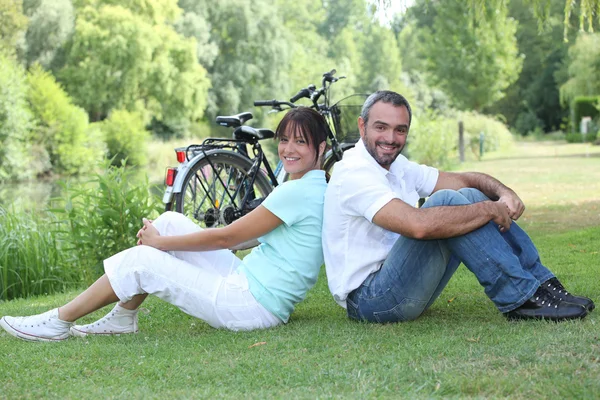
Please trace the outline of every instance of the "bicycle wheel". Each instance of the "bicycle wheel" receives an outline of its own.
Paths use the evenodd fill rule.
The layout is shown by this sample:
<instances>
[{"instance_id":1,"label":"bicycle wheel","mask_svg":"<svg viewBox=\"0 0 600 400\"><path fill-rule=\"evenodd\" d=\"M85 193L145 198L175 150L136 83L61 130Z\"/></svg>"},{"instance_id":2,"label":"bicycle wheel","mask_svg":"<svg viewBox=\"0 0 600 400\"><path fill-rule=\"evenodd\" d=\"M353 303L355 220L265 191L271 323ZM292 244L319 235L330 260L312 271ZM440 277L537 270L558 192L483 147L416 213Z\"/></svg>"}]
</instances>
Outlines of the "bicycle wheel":
<instances>
[{"instance_id":1,"label":"bicycle wheel","mask_svg":"<svg viewBox=\"0 0 600 400\"><path fill-rule=\"evenodd\" d=\"M175 194L175 211L179 212L198 222L201 227L205 228L218 227L227 225L256 208L260 203L272 190L270 183L260 168L254 177L247 175L253 163L239 154L228 151L216 151L199 160L187 173L184 179L182 192Z\"/></svg>"},{"instance_id":2,"label":"bicycle wheel","mask_svg":"<svg viewBox=\"0 0 600 400\"><path fill-rule=\"evenodd\" d=\"M332 173L334 168L335 163L338 161L333 155L333 153L330 153L325 160L323 168L330 177ZM342 152L342 156L346 151L352 149L356 145L348 143L347 143L343 143L340 145Z\"/></svg>"}]
</instances>

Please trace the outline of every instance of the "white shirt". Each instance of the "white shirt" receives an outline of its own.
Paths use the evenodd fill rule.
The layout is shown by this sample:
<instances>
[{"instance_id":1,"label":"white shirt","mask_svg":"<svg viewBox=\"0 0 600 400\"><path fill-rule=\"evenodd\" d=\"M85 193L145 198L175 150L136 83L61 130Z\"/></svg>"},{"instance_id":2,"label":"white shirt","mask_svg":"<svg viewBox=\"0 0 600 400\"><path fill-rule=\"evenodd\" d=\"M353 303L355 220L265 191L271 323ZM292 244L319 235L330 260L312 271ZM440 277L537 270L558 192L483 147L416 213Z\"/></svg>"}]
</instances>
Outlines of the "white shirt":
<instances>
[{"instance_id":1,"label":"white shirt","mask_svg":"<svg viewBox=\"0 0 600 400\"><path fill-rule=\"evenodd\" d=\"M336 164L325 194L324 216L322 240L329 288L337 303L345 308L347 295L362 284L370 274L380 269L388 254L400 235L380 227L372 222L374 215L393 199L399 199L414 207L420 198L429 196L435 187L439 174L437 169L409 161L401 154L391 165L389 171L379 165L367 151L361 139L354 148L344 153L344 158Z\"/></svg>"}]
</instances>

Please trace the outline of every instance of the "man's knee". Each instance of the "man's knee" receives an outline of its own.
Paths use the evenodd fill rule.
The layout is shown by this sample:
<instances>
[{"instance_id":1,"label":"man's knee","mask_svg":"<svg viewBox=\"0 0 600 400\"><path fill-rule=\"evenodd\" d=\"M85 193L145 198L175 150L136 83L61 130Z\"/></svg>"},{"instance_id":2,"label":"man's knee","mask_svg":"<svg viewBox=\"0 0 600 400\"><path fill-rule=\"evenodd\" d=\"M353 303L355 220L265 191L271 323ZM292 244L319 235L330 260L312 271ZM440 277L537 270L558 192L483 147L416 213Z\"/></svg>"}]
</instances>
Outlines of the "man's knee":
<instances>
[{"instance_id":1,"label":"man's knee","mask_svg":"<svg viewBox=\"0 0 600 400\"><path fill-rule=\"evenodd\" d=\"M470 204L469 200L463 195L458 191L453 190L449 189L443 189L436 192L430 196L428 200L424 203L423 208L429 207L440 206L444 206L463 205Z\"/></svg>"},{"instance_id":2,"label":"man's knee","mask_svg":"<svg viewBox=\"0 0 600 400\"><path fill-rule=\"evenodd\" d=\"M490 200L489 199L489 198L479 190L474 188L463 188L458 190L458 192L468 199L471 203L473 203Z\"/></svg>"}]
</instances>

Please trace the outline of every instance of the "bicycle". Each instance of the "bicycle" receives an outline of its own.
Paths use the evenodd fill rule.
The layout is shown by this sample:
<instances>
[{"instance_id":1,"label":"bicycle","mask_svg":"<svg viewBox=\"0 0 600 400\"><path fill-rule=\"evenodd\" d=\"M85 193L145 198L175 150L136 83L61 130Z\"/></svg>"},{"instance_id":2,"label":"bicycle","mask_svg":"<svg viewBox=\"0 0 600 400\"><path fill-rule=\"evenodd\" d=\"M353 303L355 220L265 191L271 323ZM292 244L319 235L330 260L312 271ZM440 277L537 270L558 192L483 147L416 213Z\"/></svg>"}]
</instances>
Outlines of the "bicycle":
<instances>
[{"instance_id":1,"label":"bicycle","mask_svg":"<svg viewBox=\"0 0 600 400\"><path fill-rule=\"evenodd\" d=\"M274 137L274 131L264 128L254 128L244 124L254 117L249 111L235 115L216 117L216 124L234 129L232 138L208 138L201 143L175 149L179 165L167 169L165 181L166 189L163 198L166 211L173 210L182 213L195 220L204 228L226 226L256 208L274 187L288 179L280 161L273 171L259 141ZM332 169L334 164L342 158L343 152L353 147L360 136L355 122L366 95L355 95L349 96L330 106L329 101L329 90L332 84L343 78L334 77L336 70L323 74L322 85L318 90L313 84L299 91L290 101L266 100L255 101L253 105L261 107L268 106L272 108L271 112L279 112L285 109L299 107L294 103L302 98L309 98L313 107L326 117L332 128L328 135L331 147L327 152L324 159L324 169L328 172ZM359 104L345 104L353 102L359 98L363 100ZM349 114L355 114L351 123ZM247 150L251 145L251 153Z\"/></svg>"}]
</instances>

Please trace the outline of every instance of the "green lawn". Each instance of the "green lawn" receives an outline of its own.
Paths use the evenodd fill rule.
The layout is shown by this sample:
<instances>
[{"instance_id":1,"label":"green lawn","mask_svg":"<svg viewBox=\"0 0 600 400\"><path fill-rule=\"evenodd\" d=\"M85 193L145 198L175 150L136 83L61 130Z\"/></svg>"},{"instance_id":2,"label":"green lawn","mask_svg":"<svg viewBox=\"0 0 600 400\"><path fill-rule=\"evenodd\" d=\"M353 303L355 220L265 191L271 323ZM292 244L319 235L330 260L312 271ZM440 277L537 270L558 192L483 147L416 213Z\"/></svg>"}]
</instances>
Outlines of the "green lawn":
<instances>
[{"instance_id":1,"label":"green lawn","mask_svg":"<svg viewBox=\"0 0 600 400\"><path fill-rule=\"evenodd\" d=\"M76 339L57 344L22 342L0 333L0 398L91 398L206 398L210 397L277 398L536 398L597 398L600 391L600 310L595 311L584 320L564 323L532 322L508 322L498 313L469 272L462 266L439 299L419 320L403 324L381 325L357 323L347 320L343 310L334 303L328 291L324 274L286 326L264 331L237 333L216 330L164 303L150 298L140 316L141 334L127 337ZM521 143L509 154L489 154L480 162L464 165L461 169L484 171L497 176L521 195L527 206L522 222L538 245L544 262L559 276L569 289L600 301L600 285L597 277L600 267L600 148L556 143ZM33 314L60 305L73 297L74 293L0 303L0 315ZM82 321L87 323L103 313L99 312Z\"/></svg>"}]
</instances>

